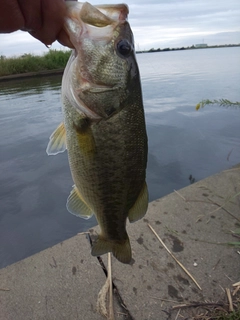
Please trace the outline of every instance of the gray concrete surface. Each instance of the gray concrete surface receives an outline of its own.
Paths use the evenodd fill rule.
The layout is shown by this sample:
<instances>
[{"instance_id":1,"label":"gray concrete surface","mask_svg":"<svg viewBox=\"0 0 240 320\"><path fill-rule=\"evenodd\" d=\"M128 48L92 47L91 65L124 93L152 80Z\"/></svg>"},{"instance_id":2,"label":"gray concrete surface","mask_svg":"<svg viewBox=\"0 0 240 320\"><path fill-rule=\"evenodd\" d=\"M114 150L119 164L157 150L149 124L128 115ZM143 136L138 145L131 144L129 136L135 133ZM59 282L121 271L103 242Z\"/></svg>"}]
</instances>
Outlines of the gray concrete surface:
<instances>
[{"instance_id":1,"label":"gray concrete surface","mask_svg":"<svg viewBox=\"0 0 240 320\"><path fill-rule=\"evenodd\" d=\"M232 232L240 228L240 190L240 166L217 174L178 191L151 203L144 219L133 224L128 224L128 231L131 241L133 252L133 263L129 265L123 265L113 258L113 280L130 313L120 307L116 297L114 302L116 319L154 320L159 319L176 319L177 310L172 310L172 306L183 303L226 301L225 288L231 288L233 283L240 281L240 247L225 245L233 241L240 241L232 236ZM85 235L77 235L72 238L26 259L0 270L0 320L23 320L42 319L75 320L79 319L88 320L103 319L96 309L96 303L98 294L106 279L97 259L91 256L89 242ZM150 224L179 261L183 264L201 286L201 291L182 269L176 263L149 228ZM190 320L195 312L195 308L181 311L187 313ZM102 259L107 266L106 254ZM91 233L95 233L99 228L95 228Z\"/></svg>"}]
</instances>

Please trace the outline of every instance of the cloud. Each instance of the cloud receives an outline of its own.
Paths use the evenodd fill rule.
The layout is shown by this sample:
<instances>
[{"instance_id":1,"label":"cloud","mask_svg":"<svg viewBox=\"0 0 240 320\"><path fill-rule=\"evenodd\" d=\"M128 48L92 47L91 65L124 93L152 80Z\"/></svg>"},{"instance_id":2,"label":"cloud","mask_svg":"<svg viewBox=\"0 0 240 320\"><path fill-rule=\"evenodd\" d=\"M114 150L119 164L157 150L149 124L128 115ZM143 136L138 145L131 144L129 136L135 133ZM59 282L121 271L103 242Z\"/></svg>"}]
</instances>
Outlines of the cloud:
<instances>
[{"instance_id":1,"label":"cloud","mask_svg":"<svg viewBox=\"0 0 240 320\"><path fill-rule=\"evenodd\" d=\"M210 45L221 44L240 43L240 26L239 22L240 12L240 4L239 0L194 0L196 1L188 0L129 0L128 3L130 11L129 15L129 19L134 35L137 48L144 49L169 47L178 46L176 47L186 46L202 42L203 40ZM20 31L10 35L4 35L0 34L0 55L19 55L27 52L36 53L47 51L44 45L39 42L26 33ZM108 4L119 3L119 0L110 0L98 1L94 0L90 3L95 4L102 2ZM52 48L64 48L59 44L55 43Z\"/></svg>"},{"instance_id":2,"label":"cloud","mask_svg":"<svg viewBox=\"0 0 240 320\"><path fill-rule=\"evenodd\" d=\"M219 44L240 43L240 28L239 24L240 8L240 2L232 0L227 1L214 1L199 0L197 1L151 1L151 4L141 1L136 4L130 5L130 15L129 19L135 36L135 40L138 48L142 49L149 49L149 47L171 47L175 46L179 47L192 45L203 41L211 45Z\"/></svg>"},{"instance_id":3,"label":"cloud","mask_svg":"<svg viewBox=\"0 0 240 320\"><path fill-rule=\"evenodd\" d=\"M34 38L29 34L26 32L18 31L11 34L0 34L0 55L7 56L17 56L21 55L25 53L37 54L40 55L48 51L48 48L42 43ZM55 42L52 46L51 48L54 49L65 50L67 49L57 42Z\"/></svg>"}]
</instances>

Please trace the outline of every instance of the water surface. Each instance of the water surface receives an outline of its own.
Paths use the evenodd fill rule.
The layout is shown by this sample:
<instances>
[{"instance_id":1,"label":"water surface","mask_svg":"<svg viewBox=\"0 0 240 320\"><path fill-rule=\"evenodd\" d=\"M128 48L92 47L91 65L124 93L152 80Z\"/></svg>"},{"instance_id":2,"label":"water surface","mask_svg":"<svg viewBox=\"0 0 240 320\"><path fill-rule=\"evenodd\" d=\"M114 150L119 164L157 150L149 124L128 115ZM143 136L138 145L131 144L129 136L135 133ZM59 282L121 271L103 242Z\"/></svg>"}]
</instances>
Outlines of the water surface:
<instances>
[{"instance_id":1,"label":"water surface","mask_svg":"<svg viewBox=\"0 0 240 320\"><path fill-rule=\"evenodd\" d=\"M224 48L198 50L165 52L137 55L141 74L149 144L149 155L147 175L150 197L151 201L190 184L189 175L197 181L234 165L240 162L240 110L230 109L217 106L209 106L195 112L195 105L203 99L214 99L225 98L235 101L240 101L240 48ZM66 153L48 157L45 151L49 136L62 120L60 96L61 77L48 77L0 83L0 245L0 268L26 257L96 225L94 218L87 221L78 218L67 212L65 204L73 184L68 166Z\"/></svg>"}]
</instances>

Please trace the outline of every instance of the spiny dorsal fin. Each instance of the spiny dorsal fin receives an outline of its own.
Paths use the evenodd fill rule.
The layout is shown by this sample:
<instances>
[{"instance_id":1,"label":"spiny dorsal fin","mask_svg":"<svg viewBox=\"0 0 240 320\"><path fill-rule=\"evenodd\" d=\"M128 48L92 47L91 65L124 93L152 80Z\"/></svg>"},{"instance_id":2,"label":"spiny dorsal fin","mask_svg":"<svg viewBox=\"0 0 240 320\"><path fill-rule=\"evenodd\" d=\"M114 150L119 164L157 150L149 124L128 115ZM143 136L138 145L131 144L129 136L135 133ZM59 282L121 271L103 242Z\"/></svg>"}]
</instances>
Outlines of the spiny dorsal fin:
<instances>
[{"instance_id":1,"label":"spiny dorsal fin","mask_svg":"<svg viewBox=\"0 0 240 320\"><path fill-rule=\"evenodd\" d=\"M67 200L67 204L66 205L69 212L77 216L86 219L90 219L93 214L92 210L91 210L83 200L81 195L76 186L73 186L73 188Z\"/></svg>"},{"instance_id":2,"label":"spiny dorsal fin","mask_svg":"<svg viewBox=\"0 0 240 320\"><path fill-rule=\"evenodd\" d=\"M142 218L145 214L147 210L148 206L148 193L147 186L146 182L145 182L139 195L135 203L131 209L129 211L128 218L130 222L134 222Z\"/></svg>"},{"instance_id":3,"label":"spiny dorsal fin","mask_svg":"<svg viewBox=\"0 0 240 320\"><path fill-rule=\"evenodd\" d=\"M48 155L56 155L56 154L64 152L66 149L66 133L65 128L63 123L60 123L60 124L57 128L51 135L49 139L50 140L47 147L46 151Z\"/></svg>"}]
</instances>

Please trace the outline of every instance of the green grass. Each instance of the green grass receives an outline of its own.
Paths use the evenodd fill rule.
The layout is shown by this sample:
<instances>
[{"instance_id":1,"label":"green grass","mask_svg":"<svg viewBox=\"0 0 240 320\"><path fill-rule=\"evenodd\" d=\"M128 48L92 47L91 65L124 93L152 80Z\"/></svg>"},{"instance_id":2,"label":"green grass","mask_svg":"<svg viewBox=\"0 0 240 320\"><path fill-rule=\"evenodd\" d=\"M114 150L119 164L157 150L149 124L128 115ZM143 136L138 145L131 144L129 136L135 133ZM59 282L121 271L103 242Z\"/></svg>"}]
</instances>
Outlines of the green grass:
<instances>
[{"instance_id":1,"label":"green grass","mask_svg":"<svg viewBox=\"0 0 240 320\"><path fill-rule=\"evenodd\" d=\"M197 309L193 317L185 318L183 319L202 320L240 320L240 310L239 299L235 299L237 300L233 302L235 306L234 311L228 311L229 306L227 305L220 307L216 307L204 309ZM186 316L190 313L186 312L188 313L184 313L184 316Z\"/></svg>"},{"instance_id":2,"label":"green grass","mask_svg":"<svg viewBox=\"0 0 240 320\"><path fill-rule=\"evenodd\" d=\"M221 312L219 313L214 314L208 319L224 320L240 320L240 310L238 310L228 313Z\"/></svg>"},{"instance_id":3,"label":"green grass","mask_svg":"<svg viewBox=\"0 0 240 320\"><path fill-rule=\"evenodd\" d=\"M3 76L32 72L36 72L64 68L70 56L71 51L65 51L51 50L43 56L37 56L30 54L24 54L23 56L19 57L7 58L3 56L0 56L0 77Z\"/></svg>"}]
</instances>

